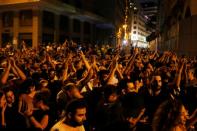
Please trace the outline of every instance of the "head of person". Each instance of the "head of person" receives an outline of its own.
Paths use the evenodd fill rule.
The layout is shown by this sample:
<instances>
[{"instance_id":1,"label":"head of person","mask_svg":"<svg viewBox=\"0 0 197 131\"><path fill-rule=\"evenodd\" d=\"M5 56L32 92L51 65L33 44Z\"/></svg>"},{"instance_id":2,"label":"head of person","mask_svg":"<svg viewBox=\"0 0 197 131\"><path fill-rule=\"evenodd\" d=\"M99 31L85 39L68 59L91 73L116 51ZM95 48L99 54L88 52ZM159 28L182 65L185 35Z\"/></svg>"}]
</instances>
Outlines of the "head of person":
<instances>
[{"instance_id":1,"label":"head of person","mask_svg":"<svg viewBox=\"0 0 197 131\"><path fill-rule=\"evenodd\" d=\"M43 64L41 65L41 69L43 72L47 72L48 66L47 64Z\"/></svg>"},{"instance_id":2,"label":"head of person","mask_svg":"<svg viewBox=\"0 0 197 131\"><path fill-rule=\"evenodd\" d=\"M15 95L13 90L9 88L8 87L5 91L6 100L9 105L12 105L15 101Z\"/></svg>"},{"instance_id":3,"label":"head of person","mask_svg":"<svg viewBox=\"0 0 197 131\"><path fill-rule=\"evenodd\" d=\"M111 103L113 103L117 101L118 99L119 94L117 89L116 86L112 85L107 85L104 90L104 95L106 102Z\"/></svg>"},{"instance_id":4,"label":"head of person","mask_svg":"<svg viewBox=\"0 0 197 131\"><path fill-rule=\"evenodd\" d=\"M35 84L33 80L31 79L27 79L22 83L21 88L22 86L21 91L23 93L27 93L28 94L36 90L35 88Z\"/></svg>"},{"instance_id":5,"label":"head of person","mask_svg":"<svg viewBox=\"0 0 197 131\"><path fill-rule=\"evenodd\" d=\"M52 80L54 79L56 75L56 71L54 70L49 70L49 79Z\"/></svg>"},{"instance_id":6,"label":"head of person","mask_svg":"<svg viewBox=\"0 0 197 131\"><path fill-rule=\"evenodd\" d=\"M77 70L76 75L76 76L78 80L82 79L86 71L85 72L85 68L81 68Z\"/></svg>"},{"instance_id":7,"label":"head of person","mask_svg":"<svg viewBox=\"0 0 197 131\"><path fill-rule=\"evenodd\" d=\"M100 70L99 73L98 73L101 84L103 84L104 81L107 80L109 73L109 71L105 69L104 70Z\"/></svg>"},{"instance_id":8,"label":"head of person","mask_svg":"<svg viewBox=\"0 0 197 131\"><path fill-rule=\"evenodd\" d=\"M76 99L83 98L83 97L80 92L76 85L73 83L69 83L67 84L63 87L63 91L66 92L66 93L70 99Z\"/></svg>"},{"instance_id":9,"label":"head of person","mask_svg":"<svg viewBox=\"0 0 197 131\"><path fill-rule=\"evenodd\" d=\"M75 64L77 69L81 69L83 66L83 65L82 61L77 61Z\"/></svg>"},{"instance_id":10,"label":"head of person","mask_svg":"<svg viewBox=\"0 0 197 131\"><path fill-rule=\"evenodd\" d=\"M0 108L2 108L6 103L6 99L5 95L3 91L0 91Z\"/></svg>"},{"instance_id":11,"label":"head of person","mask_svg":"<svg viewBox=\"0 0 197 131\"><path fill-rule=\"evenodd\" d=\"M141 60L142 59L139 59L135 61L135 66L138 70L142 70L144 66Z\"/></svg>"},{"instance_id":12,"label":"head of person","mask_svg":"<svg viewBox=\"0 0 197 131\"><path fill-rule=\"evenodd\" d=\"M83 125L83 124L86 119L86 112L87 106L84 100L82 99L76 99L78 100L71 101L68 105L66 109L66 120L65 122L71 126L75 127Z\"/></svg>"},{"instance_id":13,"label":"head of person","mask_svg":"<svg viewBox=\"0 0 197 131\"><path fill-rule=\"evenodd\" d=\"M34 63L33 65L33 69L38 72L39 70L40 72L40 67L39 63Z\"/></svg>"},{"instance_id":14,"label":"head of person","mask_svg":"<svg viewBox=\"0 0 197 131\"><path fill-rule=\"evenodd\" d=\"M162 80L160 75L156 74L157 75L154 75L152 79L152 84L151 82L152 86L153 91L156 91L161 90L162 86Z\"/></svg>"},{"instance_id":15,"label":"head of person","mask_svg":"<svg viewBox=\"0 0 197 131\"><path fill-rule=\"evenodd\" d=\"M33 103L34 107L38 108L42 108L44 104L45 105L48 106L49 102L49 100L51 93L47 90L42 90L44 91L40 91L36 92L36 93L33 98Z\"/></svg>"},{"instance_id":16,"label":"head of person","mask_svg":"<svg viewBox=\"0 0 197 131\"><path fill-rule=\"evenodd\" d=\"M137 77L133 79L134 86L136 90L138 90L143 86L143 82L141 77Z\"/></svg>"},{"instance_id":17,"label":"head of person","mask_svg":"<svg viewBox=\"0 0 197 131\"><path fill-rule=\"evenodd\" d=\"M172 129L177 126L181 125L185 126L186 122L188 118L188 113L184 106L180 101L176 100L167 100L169 101L165 101L159 106L154 115L153 121L152 123L153 127L153 131L159 131L157 130L164 131Z\"/></svg>"},{"instance_id":18,"label":"head of person","mask_svg":"<svg viewBox=\"0 0 197 131\"><path fill-rule=\"evenodd\" d=\"M43 88L48 88L48 80L42 79L41 81L40 79L39 86L40 90L45 89Z\"/></svg>"},{"instance_id":19,"label":"head of person","mask_svg":"<svg viewBox=\"0 0 197 131\"><path fill-rule=\"evenodd\" d=\"M194 69L189 69L188 72L188 78L189 80L193 80L195 78L196 74L196 70Z\"/></svg>"},{"instance_id":20,"label":"head of person","mask_svg":"<svg viewBox=\"0 0 197 131\"><path fill-rule=\"evenodd\" d=\"M129 92L133 92L134 89L135 91L135 87L133 82L128 82L127 85L126 92L128 93Z\"/></svg>"}]
</instances>

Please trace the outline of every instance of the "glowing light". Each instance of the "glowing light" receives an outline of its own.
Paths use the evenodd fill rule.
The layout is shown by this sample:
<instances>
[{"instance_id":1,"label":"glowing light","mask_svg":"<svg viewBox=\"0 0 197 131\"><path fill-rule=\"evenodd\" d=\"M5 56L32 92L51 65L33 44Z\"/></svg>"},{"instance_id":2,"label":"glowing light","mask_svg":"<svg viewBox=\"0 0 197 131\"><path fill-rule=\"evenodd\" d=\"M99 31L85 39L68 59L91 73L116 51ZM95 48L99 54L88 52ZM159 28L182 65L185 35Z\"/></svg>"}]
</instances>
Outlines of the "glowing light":
<instances>
[{"instance_id":1,"label":"glowing light","mask_svg":"<svg viewBox=\"0 0 197 131\"><path fill-rule=\"evenodd\" d=\"M143 16L147 19L149 19L147 15Z\"/></svg>"},{"instance_id":2,"label":"glowing light","mask_svg":"<svg viewBox=\"0 0 197 131\"><path fill-rule=\"evenodd\" d=\"M123 45L127 45L128 41L124 39L123 41Z\"/></svg>"},{"instance_id":3,"label":"glowing light","mask_svg":"<svg viewBox=\"0 0 197 131\"><path fill-rule=\"evenodd\" d=\"M121 28L119 28L119 31L117 33L117 37L120 38L122 33L121 30Z\"/></svg>"},{"instance_id":4,"label":"glowing light","mask_svg":"<svg viewBox=\"0 0 197 131\"><path fill-rule=\"evenodd\" d=\"M125 25L124 23L123 28L126 29L127 27L126 23Z\"/></svg>"},{"instance_id":5,"label":"glowing light","mask_svg":"<svg viewBox=\"0 0 197 131\"><path fill-rule=\"evenodd\" d=\"M130 5L134 5L135 4L131 2Z\"/></svg>"}]
</instances>

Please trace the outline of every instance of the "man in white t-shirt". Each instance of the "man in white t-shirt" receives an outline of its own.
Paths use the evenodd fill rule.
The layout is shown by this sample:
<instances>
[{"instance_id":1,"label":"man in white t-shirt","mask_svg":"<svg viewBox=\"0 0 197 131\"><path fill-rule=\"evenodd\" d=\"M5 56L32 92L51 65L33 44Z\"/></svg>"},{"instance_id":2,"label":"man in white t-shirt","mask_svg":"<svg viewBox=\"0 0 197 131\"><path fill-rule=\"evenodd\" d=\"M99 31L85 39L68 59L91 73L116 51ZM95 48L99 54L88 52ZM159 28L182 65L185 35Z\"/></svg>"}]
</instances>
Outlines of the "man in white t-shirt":
<instances>
[{"instance_id":1,"label":"man in white t-shirt","mask_svg":"<svg viewBox=\"0 0 197 131\"><path fill-rule=\"evenodd\" d=\"M85 129L83 125L83 124L86 119L86 105L82 99L78 99L73 101L67 106L66 113L65 117L54 125L51 129L51 131L85 131Z\"/></svg>"}]
</instances>

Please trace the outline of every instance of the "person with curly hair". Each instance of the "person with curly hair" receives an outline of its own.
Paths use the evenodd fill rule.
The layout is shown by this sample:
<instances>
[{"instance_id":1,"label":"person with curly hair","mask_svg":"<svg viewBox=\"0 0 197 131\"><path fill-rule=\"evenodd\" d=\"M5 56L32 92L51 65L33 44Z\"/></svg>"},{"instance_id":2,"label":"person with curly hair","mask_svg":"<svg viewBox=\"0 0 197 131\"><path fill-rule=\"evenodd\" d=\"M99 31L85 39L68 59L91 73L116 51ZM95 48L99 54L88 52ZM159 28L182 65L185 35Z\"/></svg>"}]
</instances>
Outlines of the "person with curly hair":
<instances>
[{"instance_id":1,"label":"person with curly hair","mask_svg":"<svg viewBox=\"0 0 197 131\"><path fill-rule=\"evenodd\" d=\"M186 124L186 122L189 117L187 110L186 111L185 107L180 101L176 100L167 100L169 101L165 101L159 106L154 115L152 125L153 131L187 131Z\"/></svg>"}]
</instances>

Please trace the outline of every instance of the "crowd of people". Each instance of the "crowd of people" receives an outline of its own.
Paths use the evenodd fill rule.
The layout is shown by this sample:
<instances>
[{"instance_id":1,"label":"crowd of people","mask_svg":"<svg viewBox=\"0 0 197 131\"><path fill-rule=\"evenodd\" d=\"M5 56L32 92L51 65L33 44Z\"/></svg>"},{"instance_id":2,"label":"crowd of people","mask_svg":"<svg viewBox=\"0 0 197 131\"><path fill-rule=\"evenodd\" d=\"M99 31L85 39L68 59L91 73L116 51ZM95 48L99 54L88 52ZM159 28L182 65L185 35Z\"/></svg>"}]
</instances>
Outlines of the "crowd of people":
<instances>
[{"instance_id":1,"label":"crowd of people","mask_svg":"<svg viewBox=\"0 0 197 131\"><path fill-rule=\"evenodd\" d=\"M36 49L26 47L24 43L21 49L15 49L11 46L0 49L0 122L0 129L27 129L40 130L63 131L141 131L197 131L197 57L178 56L174 53L168 51L164 52L154 51L132 47L129 53L125 53L124 50L116 49L108 47L104 48L93 45L86 46L66 41L62 44L53 44L45 46L41 46Z\"/></svg>"}]
</instances>

